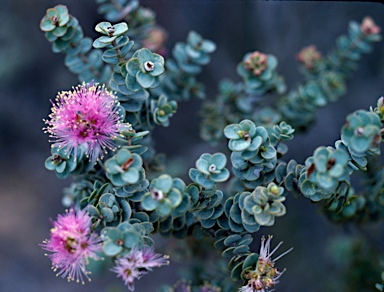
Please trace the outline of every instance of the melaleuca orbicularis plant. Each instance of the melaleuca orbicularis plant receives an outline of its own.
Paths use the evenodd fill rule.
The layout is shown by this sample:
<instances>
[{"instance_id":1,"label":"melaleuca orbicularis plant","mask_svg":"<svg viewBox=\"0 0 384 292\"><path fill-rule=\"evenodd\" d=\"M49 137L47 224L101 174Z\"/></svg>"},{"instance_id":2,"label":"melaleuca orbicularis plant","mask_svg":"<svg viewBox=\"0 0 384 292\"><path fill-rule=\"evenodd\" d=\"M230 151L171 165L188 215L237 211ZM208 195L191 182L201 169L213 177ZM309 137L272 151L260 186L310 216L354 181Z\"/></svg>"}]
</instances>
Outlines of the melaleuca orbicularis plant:
<instances>
[{"instance_id":1,"label":"melaleuca orbicularis plant","mask_svg":"<svg viewBox=\"0 0 384 292\"><path fill-rule=\"evenodd\" d=\"M48 9L40 24L54 52L63 53L69 70L77 75L80 83L70 90L59 93L45 122L44 131L49 134L52 150L44 165L60 178L73 177L73 184L65 189L63 203L69 210L54 221L50 236L41 246L46 250L57 275L80 282L90 278L89 260L110 259L111 271L118 275L130 291L134 290L136 281L156 267L168 265L172 257L155 252L154 234L181 239L189 239L187 247L207 261L218 250L222 258L215 258L218 271L215 275L208 264L190 278L171 286L165 285L157 287L163 292L180 291L272 291L284 272L276 268L276 260L292 250L274 255L281 243L271 251L271 235L266 240L259 230L264 226L271 226L288 212L285 203L287 196L303 197L321 205L326 215L334 222L349 222L378 221L384 214L383 169L378 162L384 118L384 97L368 110L359 110L349 115L334 146L320 146L301 164L293 160L283 160L288 148L285 142L294 138L293 133L308 129L315 119L316 109L336 100L345 93L348 81L362 54L371 52L373 43L380 40L380 29L370 17L364 18L361 24L351 21L347 34L339 37L335 48L325 55L319 52L314 45L303 48L297 55L305 80L295 89L288 91L283 77L278 74L278 61L276 57L256 50L246 54L235 69L243 81L236 83L226 79L220 82L218 98L203 103L201 137L211 143L227 145L225 153L203 153L196 161L195 168L189 169L189 182L167 174L164 157L153 148L152 130L158 126L169 126L180 102L196 97L205 97L204 86L197 77L204 65L208 65L217 45L191 30L185 42L177 42L168 57L163 57L166 31L156 24L154 11L141 6L137 0L123 1L98 0L99 10L107 20L96 24L95 31L100 34L95 40L85 37L78 21L63 4ZM364 191L355 191L350 177L355 173L363 173L369 182ZM261 238L261 249L255 253L250 246L254 237ZM266 105L262 101L265 94L277 97ZM378 277L376 288L383 292L383 286ZM197 244L208 244L208 249L196 248Z\"/></svg>"}]
</instances>

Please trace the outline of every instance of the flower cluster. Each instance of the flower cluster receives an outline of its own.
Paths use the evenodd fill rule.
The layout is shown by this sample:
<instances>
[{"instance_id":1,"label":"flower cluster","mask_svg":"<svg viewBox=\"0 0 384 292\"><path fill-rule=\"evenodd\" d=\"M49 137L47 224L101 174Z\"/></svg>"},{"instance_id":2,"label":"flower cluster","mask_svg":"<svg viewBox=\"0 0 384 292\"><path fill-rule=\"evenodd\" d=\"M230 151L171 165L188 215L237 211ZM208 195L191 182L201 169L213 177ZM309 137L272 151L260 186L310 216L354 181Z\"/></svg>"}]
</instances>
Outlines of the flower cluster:
<instances>
[{"instance_id":1,"label":"flower cluster","mask_svg":"<svg viewBox=\"0 0 384 292\"><path fill-rule=\"evenodd\" d=\"M159 267L169 264L168 256L155 253L153 247L144 246L143 249L133 248L130 253L125 256L116 259L115 266L110 270L116 273L118 277L121 277L124 282L127 286L130 291L134 291L134 283L135 279L139 279L150 271L155 267Z\"/></svg>"},{"instance_id":2,"label":"flower cluster","mask_svg":"<svg viewBox=\"0 0 384 292\"><path fill-rule=\"evenodd\" d=\"M43 248L51 253L47 255L52 261L53 270L55 271L59 270L58 276L66 277L70 281L84 282L83 276L90 280L89 276L90 272L86 268L89 258L97 260L100 258L97 252L101 251L100 239L96 234L91 231L91 217L87 214L85 210L80 210L75 212L73 208L63 215L59 215L57 221L54 222L54 228L51 229L51 236L49 240L44 241L41 245Z\"/></svg>"},{"instance_id":3,"label":"flower cluster","mask_svg":"<svg viewBox=\"0 0 384 292\"><path fill-rule=\"evenodd\" d=\"M75 158L80 147L85 146L87 154L92 162L96 162L97 158L102 158L107 149L112 150L116 148L114 140L119 134L119 126L121 119L119 103L116 97L103 86L82 83L71 91L64 91L59 94L56 99L56 103L53 103L49 120L44 120L47 125L45 130L53 139L53 146L59 149L64 148L68 157L74 151Z\"/></svg>"},{"instance_id":4,"label":"flower cluster","mask_svg":"<svg viewBox=\"0 0 384 292\"><path fill-rule=\"evenodd\" d=\"M246 272L245 277L248 281L246 285L240 288L239 291L244 292L264 292L271 291L270 289L274 287L278 282L278 280L284 272L280 272L275 266L275 262L280 258L290 252L292 248L272 260L271 257L277 250L281 246L282 242L281 242L274 248L272 252L270 250L270 243L273 236L268 236L267 240L263 236L261 242L261 246L259 255L258 260L256 266L254 270L251 269Z\"/></svg>"}]
</instances>

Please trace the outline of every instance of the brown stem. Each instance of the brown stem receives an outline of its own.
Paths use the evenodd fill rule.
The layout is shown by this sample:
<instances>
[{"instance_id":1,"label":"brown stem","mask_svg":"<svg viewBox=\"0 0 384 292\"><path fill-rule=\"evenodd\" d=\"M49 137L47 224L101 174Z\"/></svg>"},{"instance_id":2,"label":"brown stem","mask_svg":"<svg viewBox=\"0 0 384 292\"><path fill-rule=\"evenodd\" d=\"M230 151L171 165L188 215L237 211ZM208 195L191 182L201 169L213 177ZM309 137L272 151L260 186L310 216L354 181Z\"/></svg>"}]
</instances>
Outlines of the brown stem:
<instances>
[{"instance_id":1,"label":"brown stem","mask_svg":"<svg viewBox=\"0 0 384 292\"><path fill-rule=\"evenodd\" d=\"M121 55L121 52L120 48L117 48L115 49L118 56L119 62L120 63L125 61L124 57ZM113 40L112 44L114 47L118 47L117 46L116 40Z\"/></svg>"}]
</instances>

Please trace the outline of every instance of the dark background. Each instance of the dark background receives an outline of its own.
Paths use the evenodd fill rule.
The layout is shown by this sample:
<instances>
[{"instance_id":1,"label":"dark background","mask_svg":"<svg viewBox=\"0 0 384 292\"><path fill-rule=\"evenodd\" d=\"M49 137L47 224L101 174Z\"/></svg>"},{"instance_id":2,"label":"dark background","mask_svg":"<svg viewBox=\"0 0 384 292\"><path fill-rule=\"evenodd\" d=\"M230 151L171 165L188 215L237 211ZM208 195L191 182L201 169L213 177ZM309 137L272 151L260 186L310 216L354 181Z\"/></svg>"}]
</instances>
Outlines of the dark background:
<instances>
[{"instance_id":1,"label":"dark background","mask_svg":"<svg viewBox=\"0 0 384 292\"><path fill-rule=\"evenodd\" d=\"M59 1L37 0L0 0L0 291L127 291L120 280L110 271L92 278L92 282L82 286L56 277L50 269L50 263L38 245L44 239L48 237L51 226L49 219L64 211L61 201L63 187L69 186L70 180L59 180L55 175L44 168L44 161L50 152L48 137L42 131L43 121L50 111L49 99L54 99L58 91L67 90L78 83L76 77L67 71L63 63L64 55L51 53L51 47L38 27L46 9L61 3L67 5L71 14L79 19L85 34L93 38L97 35L92 29L102 18L97 12L96 1L88 0ZM170 32L166 47L171 48L176 41L184 40L191 29L216 42L218 48L200 78L206 85L208 98L213 98L217 92L217 82L224 77L239 81L235 68L245 53L256 50L275 55L279 61L278 73L283 75L289 88L294 88L302 79L294 56L304 46L315 44L324 54L332 48L336 37L346 32L349 20L361 21L364 16L371 15L378 25L383 26L384 5L379 3L360 2L294 1L270 1L266 2L226 0L209 1L189 0L149 0L140 2L156 11L158 23ZM344 291L340 280L344 257L336 255L329 248L334 240L354 233L353 229L331 224L308 200L291 198L287 200L287 215L283 218L277 218L274 228L262 228L255 236L255 248L258 249L260 236L272 233L275 237L275 244L284 239L283 250L293 246L295 250L279 261L278 267L288 267L276 291ZM382 43L377 43L372 55L365 55L359 63L359 67L350 80L347 94L338 101L319 111L317 123L309 133L298 135L290 144L290 156L302 164L318 145L332 145L339 137L339 132L347 114L359 108L369 109L384 92L384 52ZM170 128L156 129L157 149L174 158L181 156L186 157L186 169L179 176L185 177L187 170L204 151L211 151L210 147L198 138L199 122L198 110L202 101L197 100L180 104L178 113L172 118ZM153 291L161 284L175 282L175 264L149 274L136 283L137 291ZM383 224L361 227L375 239L383 238Z\"/></svg>"}]
</instances>

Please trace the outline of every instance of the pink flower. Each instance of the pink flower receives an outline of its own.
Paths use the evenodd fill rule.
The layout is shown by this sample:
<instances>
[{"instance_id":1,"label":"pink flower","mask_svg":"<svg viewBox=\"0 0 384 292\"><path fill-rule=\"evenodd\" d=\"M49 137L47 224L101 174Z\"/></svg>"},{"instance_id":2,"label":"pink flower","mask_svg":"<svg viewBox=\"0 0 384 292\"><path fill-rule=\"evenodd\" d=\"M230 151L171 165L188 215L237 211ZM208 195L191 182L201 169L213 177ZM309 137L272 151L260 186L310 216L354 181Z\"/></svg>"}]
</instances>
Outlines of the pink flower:
<instances>
[{"instance_id":1,"label":"pink flower","mask_svg":"<svg viewBox=\"0 0 384 292\"><path fill-rule=\"evenodd\" d=\"M75 158L80 146L85 146L88 156L92 162L96 162L98 158L102 157L107 148L111 150L117 148L113 140L119 135L119 127L120 119L118 98L101 86L83 83L75 88L71 91L64 91L58 94L56 101L51 108L52 112L49 116L50 120L44 120L47 126L44 130L50 134L53 139L53 147L64 148L69 155L73 149Z\"/></svg>"},{"instance_id":2,"label":"pink flower","mask_svg":"<svg viewBox=\"0 0 384 292\"><path fill-rule=\"evenodd\" d=\"M272 289L279 281L278 280L284 272L280 272L275 266L275 261L282 257L288 253L292 250L292 248L277 257L272 260L271 257L276 251L280 246L283 243L281 242L274 248L272 252L270 250L270 244L272 237L270 235L266 241L264 236L261 240L261 246L258 260L257 265L255 270L249 272L247 278L249 280L247 284L239 289L239 291L244 292L263 292L272 291L268 289Z\"/></svg>"},{"instance_id":3,"label":"pink flower","mask_svg":"<svg viewBox=\"0 0 384 292\"><path fill-rule=\"evenodd\" d=\"M153 267L158 267L169 264L168 256L161 255L155 253L153 247L144 246L142 249L134 248L126 256L119 258L115 261L115 266L110 270L117 273L117 277L121 277L126 285L130 291L134 291L134 283L135 279L140 279L144 275L151 271Z\"/></svg>"},{"instance_id":4,"label":"pink flower","mask_svg":"<svg viewBox=\"0 0 384 292\"><path fill-rule=\"evenodd\" d=\"M89 276L90 272L86 270L85 266L87 265L89 257L96 260L100 258L96 253L101 250L100 239L96 234L91 232L91 217L87 214L85 210L79 210L76 214L72 207L66 214L58 216L57 220L53 224L54 226L51 230L51 237L49 240L45 240L41 246L46 250L50 252L47 256L51 259L53 268L55 272L59 269L58 276L66 277L70 281L77 280L75 281L84 283L83 275L89 280Z\"/></svg>"},{"instance_id":5,"label":"pink flower","mask_svg":"<svg viewBox=\"0 0 384 292\"><path fill-rule=\"evenodd\" d=\"M144 246L142 250L138 253L141 253L142 259L142 267L147 269L149 270L154 267L158 267L169 264L168 257L160 254L156 254L154 251L154 246L150 247Z\"/></svg>"},{"instance_id":6,"label":"pink flower","mask_svg":"<svg viewBox=\"0 0 384 292\"><path fill-rule=\"evenodd\" d=\"M134 283L135 279L140 279L143 275L147 273L146 271L139 271L139 270L134 264L130 262L129 258L120 258L116 260L115 265L111 270L112 271L118 274L117 275L117 276L122 278L129 291L134 291Z\"/></svg>"},{"instance_id":7,"label":"pink flower","mask_svg":"<svg viewBox=\"0 0 384 292\"><path fill-rule=\"evenodd\" d=\"M248 281L248 284L240 288L239 291L244 292L254 292L258 291L262 292L266 291L264 289L264 285L261 281L260 279L252 279Z\"/></svg>"},{"instance_id":8,"label":"pink flower","mask_svg":"<svg viewBox=\"0 0 384 292\"><path fill-rule=\"evenodd\" d=\"M363 33L367 35L376 34L380 33L381 29L379 26L377 26L371 17L368 16L364 18L361 24L360 28Z\"/></svg>"}]
</instances>

